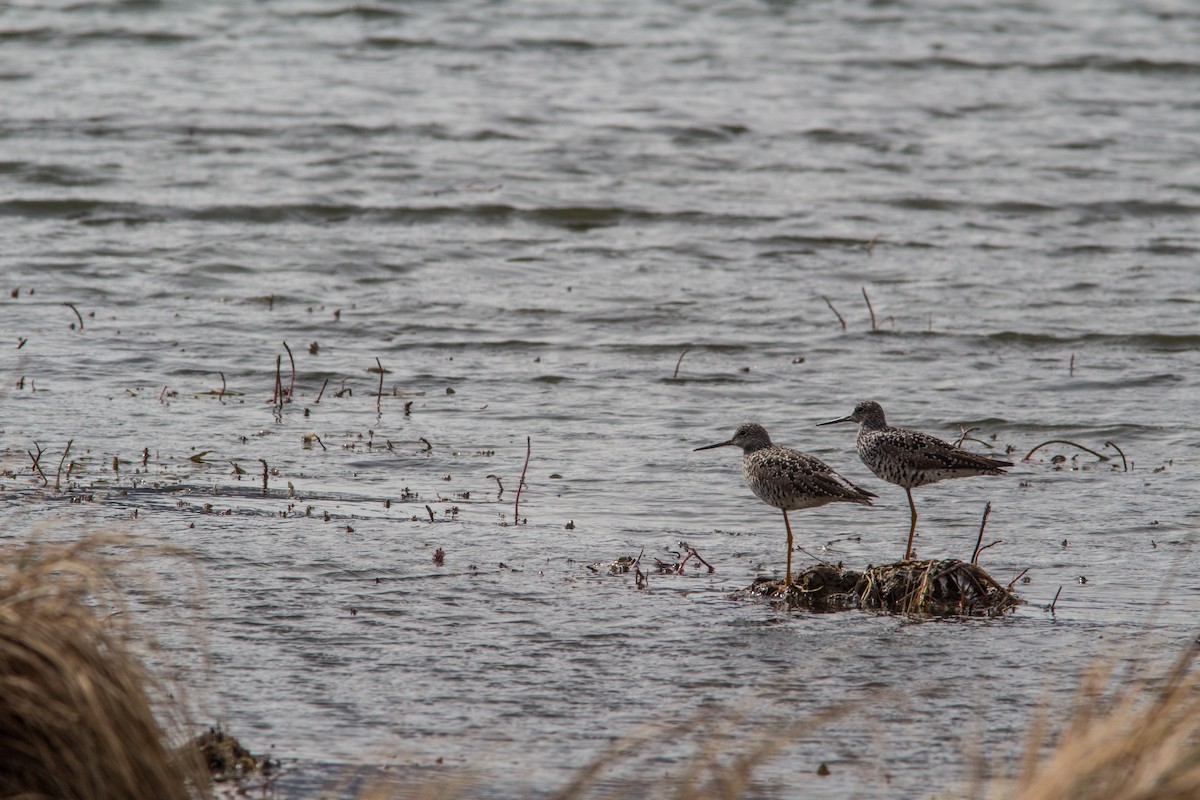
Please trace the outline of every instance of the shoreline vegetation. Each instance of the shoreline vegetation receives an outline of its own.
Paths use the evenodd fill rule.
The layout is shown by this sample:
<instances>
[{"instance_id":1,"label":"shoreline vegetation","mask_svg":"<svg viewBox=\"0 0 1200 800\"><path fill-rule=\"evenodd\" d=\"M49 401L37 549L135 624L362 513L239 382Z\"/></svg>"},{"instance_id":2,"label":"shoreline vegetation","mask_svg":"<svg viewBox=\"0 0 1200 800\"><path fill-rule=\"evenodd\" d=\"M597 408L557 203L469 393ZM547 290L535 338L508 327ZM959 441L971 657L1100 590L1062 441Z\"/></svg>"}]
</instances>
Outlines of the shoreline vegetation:
<instances>
[{"instance_id":1,"label":"shoreline vegetation","mask_svg":"<svg viewBox=\"0 0 1200 800\"><path fill-rule=\"evenodd\" d=\"M94 535L71 545L29 544L8 552L0 562L0 797L68 797L83 800L180 800L251 792L273 797L279 763L253 756L220 728L206 728L196 736L180 710L184 690L153 675L138 656L137 634L121 606L113 552L133 549L129 538ZM1183 800L1200 796L1200 643L1192 643L1164 675L1123 674L1112 664L1098 664L1085 672L1065 722L1054 720L1045 708L1036 713L1024 733L1024 758L1006 774L978 778L973 785L943 787L928 796L1001 800L1066 800L1104 797L1108 800ZM626 796L645 792L684 799L755 797L756 771L779 755L794 737L818 735L824 724L851 714L862 701L819 710L805 718L772 725L731 712L646 727L613 743L564 785L544 795L555 800ZM461 769L443 768L409 781L395 774L357 783L356 800L391 800L402 797L457 798L486 795L484 776L470 765ZM652 757L661 741L685 750L671 778L649 782L635 766ZM924 583L936 583L964 563L911 562L908 572ZM963 775L982 774L982 765L964 756ZM824 763L810 767L813 781L830 772ZM838 568L826 565L803 572L817 576ZM803 596L803 585L788 590Z\"/></svg>"}]
</instances>

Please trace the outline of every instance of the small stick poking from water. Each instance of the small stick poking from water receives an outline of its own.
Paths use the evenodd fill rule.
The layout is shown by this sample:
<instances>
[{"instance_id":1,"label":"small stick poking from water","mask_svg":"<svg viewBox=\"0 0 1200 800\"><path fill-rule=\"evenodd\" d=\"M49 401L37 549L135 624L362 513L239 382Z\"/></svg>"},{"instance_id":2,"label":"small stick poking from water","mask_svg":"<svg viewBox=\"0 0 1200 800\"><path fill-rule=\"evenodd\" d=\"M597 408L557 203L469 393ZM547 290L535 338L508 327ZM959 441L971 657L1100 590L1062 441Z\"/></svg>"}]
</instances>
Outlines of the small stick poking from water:
<instances>
[{"instance_id":1,"label":"small stick poking from water","mask_svg":"<svg viewBox=\"0 0 1200 800\"><path fill-rule=\"evenodd\" d=\"M514 506L514 525L519 523L519 503L522 490L525 483L525 478L531 452L531 438L527 435L527 450L523 468L516 495Z\"/></svg>"},{"instance_id":2,"label":"small stick poking from water","mask_svg":"<svg viewBox=\"0 0 1200 800\"><path fill-rule=\"evenodd\" d=\"M960 426L960 437L956 440L955 447L961 447L965 441L972 441L983 445L986 447L991 448L992 444L974 437L970 437L969 434L980 429L976 427L967 428Z\"/></svg>"},{"instance_id":3,"label":"small stick poking from water","mask_svg":"<svg viewBox=\"0 0 1200 800\"><path fill-rule=\"evenodd\" d=\"M325 390L330 379L326 378L318 395L313 404L319 404Z\"/></svg>"},{"instance_id":4,"label":"small stick poking from water","mask_svg":"<svg viewBox=\"0 0 1200 800\"><path fill-rule=\"evenodd\" d=\"M377 414L381 414L381 404L383 393L384 370L379 358L376 357L377 366L379 371L379 383L377 393L377 401L376 406L377 410Z\"/></svg>"},{"instance_id":5,"label":"small stick poking from water","mask_svg":"<svg viewBox=\"0 0 1200 800\"><path fill-rule=\"evenodd\" d=\"M61 304L71 309L75 314L78 320L79 331L83 333L84 327L83 319L77 308L71 302L64 302Z\"/></svg>"},{"instance_id":6,"label":"small stick poking from water","mask_svg":"<svg viewBox=\"0 0 1200 800\"><path fill-rule=\"evenodd\" d=\"M500 477L494 474L490 474L485 477L497 481L498 489L497 500L501 500L504 490Z\"/></svg>"},{"instance_id":7,"label":"small stick poking from water","mask_svg":"<svg viewBox=\"0 0 1200 800\"><path fill-rule=\"evenodd\" d=\"M679 565L679 572L682 573L683 564L688 558L693 557L706 567L709 573L714 573L715 569L711 564L701 557L694 547L685 541L680 541L679 546L686 551L686 555Z\"/></svg>"},{"instance_id":8,"label":"small stick poking from water","mask_svg":"<svg viewBox=\"0 0 1200 800\"><path fill-rule=\"evenodd\" d=\"M868 254L869 257L873 255L873 249L883 234L877 232L864 246L864 248Z\"/></svg>"},{"instance_id":9,"label":"small stick poking from water","mask_svg":"<svg viewBox=\"0 0 1200 800\"><path fill-rule=\"evenodd\" d=\"M223 396L226 390L226 379L223 372L219 372L222 381L222 385L218 397L218 402L223 402Z\"/></svg>"},{"instance_id":10,"label":"small stick poking from water","mask_svg":"<svg viewBox=\"0 0 1200 800\"><path fill-rule=\"evenodd\" d=\"M988 501L985 507L977 540L972 556L971 561L971 565L977 565L979 555L981 550L981 546L987 521L992 509L991 501Z\"/></svg>"},{"instance_id":11,"label":"small stick poking from water","mask_svg":"<svg viewBox=\"0 0 1200 800\"><path fill-rule=\"evenodd\" d=\"M834 306L827 296L822 296L822 298L826 303L830 309L835 315L841 325L843 331L847 330L847 324L842 316Z\"/></svg>"},{"instance_id":12,"label":"small stick poking from water","mask_svg":"<svg viewBox=\"0 0 1200 800\"><path fill-rule=\"evenodd\" d=\"M1062 588L1061 584L1049 608L1050 613L1054 615L1057 601L1061 594Z\"/></svg>"},{"instance_id":13,"label":"small stick poking from water","mask_svg":"<svg viewBox=\"0 0 1200 800\"><path fill-rule=\"evenodd\" d=\"M678 374L681 363L684 357L691 348L691 345L685 347L679 356L673 373L671 377L672 380L677 379Z\"/></svg>"},{"instance_id":14,"label":"small stick poking from water","mask_svg":"<svg viewBox=\"0 0 1200 800\"><path fill-rule=\"evenodd\" d=\"M294 385L296 372L294 358L291 350L286 341L283 341L283 345L288 354L291 368L291 376L289 388L287 394L287 402L290 403L294 394ZM283 402L281 397L281 403Z\"/></svg>"},{"instance_id":15,"label":"small stick poking from water","mask_svg":"<svg viewBox=\"0 0 1200 800\"><path fill-rule=\"evenodd\" d=\"M435 517L434 513L431 508L427 503L425 507L429 516L429 519L431 523L435 522Z\"/></svg>"},{"instance_id":16,"label":"small stick poking from water","mask_svg":"<svg viewBox=\"0 0 1200 800\"><path fill-rule=\"evenodd\" d=\"M1019 573L1012 581L1010 581L1007 588L1011 591L1015 585L1029 570L1029 568L1026 568Z\"/></svg>"},{"instance_id":17,"label":"small stick poking from water","mask_svg":"<svg viewBox=\"0 0 1200 800\"><path fill-rule=\"evenodd\" d=\"M1072 441L1066 440L1048 440L1036 446L1028 452L1022 460L1027 462L1034 452L1047 445L1056 443L1070 445L1089 453L1095 456L1102 461L1110 461L1109 457L1089 448Z\"/></svg>"},{"instance_id":18,"label":"small stick poking from water","mask_svg":"<svg viewBox=\"0 0 1200 800\"><path fill-rule=\"evenodd\" d=\"M44 450L34 441L34 446L37 451L36 455L27 450L28 453L32 460L33 467L42 478L44 485L48 485L48 480L40 465L40 458Z\"/></svg>"},{"instance_id":19,"label":"small stick poking from water","mask_svg":"<svg viewBox=\"0 0 1200 800\"><path fill-rule=\"evenodd\" d=\"M68 440L68 442L60 460L56 474L55 491L56 493L60 491L60 482L63 465L70 451L74 439Z\"/></svg>"},{"instance_id":20,"label":"small stick poking from water","mask_svg":"<svg viewBox=\"0 0 1200 800\"><path fill-rule=\"evenodd\" d=\"M1129 471L1128 463L1124 454L1120 447L1111 441L1106 441L1104 444L1105 447L1112 447L1120 454L1123 466L1123 471Z\"/></svg>"},{"instance_id":21,"label":"small stick poking from water","mask_svg":"<svg viewBox=\"0 0 1200 800\"><path fill-rule=\"evenodd\" d=\"M870 314L871 320L871 329L873 333L878 330L876 316L872 305L864 285L861 290Z\"/></svg>"},{"instance_id":22,"label":"small stick poking from water","mask_svg":"<svg viewBox=\"0 0 1200 800\"><path fill-rule=\"evenodd\" d=\"M1069 369L1069 376L1073 377L1075 373L1076 354L1073 352L1071 355Z\"/></svg>"},{"instance_id":23,"label":"small stick poking from water","mask_svg":"<svg viewBox=\"0 0 1200 800\"><path fill-rule=\"evenodd\" d=\"M267 462L262 459L258 459L263 466L262 476L263 492L264 496L268 494L268 485L269 467Z\"/></svg>"}]
</instances>

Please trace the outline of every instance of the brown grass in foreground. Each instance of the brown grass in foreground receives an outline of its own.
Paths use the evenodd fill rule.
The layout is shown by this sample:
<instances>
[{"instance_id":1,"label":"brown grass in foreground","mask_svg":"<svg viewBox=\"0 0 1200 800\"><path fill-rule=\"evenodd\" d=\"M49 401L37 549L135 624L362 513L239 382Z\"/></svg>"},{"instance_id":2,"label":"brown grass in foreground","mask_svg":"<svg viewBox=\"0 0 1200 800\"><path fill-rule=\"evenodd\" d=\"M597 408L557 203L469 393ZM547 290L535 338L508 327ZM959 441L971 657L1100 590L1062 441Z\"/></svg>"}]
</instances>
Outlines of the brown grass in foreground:
<instances>
[{"instance_id":1,"label":"brown grass in foreground","mask_svg":"<svg viewBox=\"0 0 1200 800\"><path fill-rule=\"evenodd\" d=\"M858 709L864 704L850 701L796 720L748 718L724 708L672 722L651 723L614 742L557 789L544 795L548 800L622 800L633 797L653 797L668 800L735 800L762 795L761 787L756 788L756 773L798 738L810 737L824 725ZM496 796L488 790L487 776L470 768L439 770L436 774L412 780L387 779L373 782L355 795L356 800L460 800L480 796ZM828 771L824 764L796 765L799 781L818 780ZM667 770L663 765L669 761L665 744L685 755ZM529 793L543 794L531 786Z\"/></svg>"},{"instance_id":2,"label":"brown grass in foreground","mask_svg":"<svg viewBox=\"0 0 1200 800\"><path fill-rule=\"evenodd\" d=\"M112 597L119 597L99 549L123 541L115 537L92 537L70 546L26 546L0 557L0 797L48 797L81 800L184 800L206 785L206 774L196 756L176 756L154 712L155 685L128 646L131 631L120 613L111 613Z\"/></svg>"},{"instance_id":3,"label":"brown grass in foreground","mask_svg":"<svg viewBox=\"0 0 1200 800\"><path fill-rule=\"evenodd\" d=\"M1194 663L1200 648L1194 644L1159 685L1140 680L1122 690L1109 665L1099 666L1087 672L1077 693L1076 706L1067 726L1052 743L1044 717L1037 720L1032 728L1020 776L1012 783L989 795L1008 800L1193 800L1200 797L1200 672Z\"/></svg>"},{"instance_id":4,"label":"brown grass in foreground","mask_svg":"<svg viewBox=\"0 0 1200 800\"><path fill-rule=\"evenodd\" d=\"M1169 674L1157 680L1138 680L1131 686L1116 679L1110 665L1095 666L1082 678L1073 710L1064 728L1052 732L1044 712L1031 725L1019 774L966 791L943 793L931 785L929 797L985 797L995 800L1195 800L1200 797L1200 670L1195 666L1200 643L1179 659ZM553 800L600 800L629 797L658 797L679 800L738 800L755 796L755 773L800 734L811 735L821 724L850 710L846 707L821 713L799 723L745 727L728 721L717 729L692 720L677 727L653 726L616 742L549 797ZM404 784L378 783L358 793L357 800L459 800L475 796L484 779L467 768ZM688 742L691 755L667 777L647 781L646 754L662 754L661 741ZM818 780L819 767L795 765L797 781ZM662 764L649 772L661 774Z\"/></svg>"},{"instance_id":5,"label":"brown grass in foreground","mask_svg":"<svg viewBox=\"0 0 1200 800\"><path fill-rule=\"evenodd\" d=\"M29 546L0 556L0 797L93 800L181 800L209 795L208 775L193 746L177 755L158 719L171 719L171 707L153 702L164 695L129 648L132 633L112 599L120 595L100 550L125 541L115 537L94 537L67 547ZM1200 674L1197 643L1160 679L1119 680L1110 664L1092 668L1081 681L1073 712L1062 730L1052 731L1045 712L1031 724L1024 758L1016 777L965 794L1002 800L1188 800L1200 797ZM651 725L614 743L550 796L551 800L574 800L649 796L687 800L738 800L756 795L756 773L799 737L811 738L822 725L855 709L858 704L848 702L797 721L748 720L724 711L669 724ZM479 791L487 778L470 768L441 770L425 778L399 777L362 789L358 800L458 800ZM819 780L824 764L791 764L798 781ZM663 777L671 750L683 754Z\"/></svg>"}]
</instances>

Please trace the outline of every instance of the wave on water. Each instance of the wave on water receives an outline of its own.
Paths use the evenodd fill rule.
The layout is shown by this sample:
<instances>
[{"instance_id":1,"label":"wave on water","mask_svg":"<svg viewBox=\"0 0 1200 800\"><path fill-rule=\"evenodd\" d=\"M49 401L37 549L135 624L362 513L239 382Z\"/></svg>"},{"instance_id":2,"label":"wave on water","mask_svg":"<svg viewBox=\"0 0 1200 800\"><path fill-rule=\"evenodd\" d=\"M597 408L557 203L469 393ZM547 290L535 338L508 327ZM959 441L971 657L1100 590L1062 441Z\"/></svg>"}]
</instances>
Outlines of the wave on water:
<instances>
[{"instance_id":1,"label":"wave on water","mask_svg":"<svg viewBox=\"0 0 1200 800\"><path fill-rule=\"evenodd\" d=\"M1031 347L1067 347L1085 345L1123 346L1152 351L1167 352L1179 352L1200 350L1200 334L1133 333L1127 334L1084 333L1073 336L1010 331L1005 331L987 335L987 339L1000 343L1021 345Z\"/></svg>"},{"instance_id":2,"label":"wave on water","mask_svg":"<svg viewBox=\"0 0 1200 800\"><path fill-rule=\"evenodd\" d=\"M114 223L134 224L185 221L267 224L291 223L328 224L362 221L396 224L429 224L453 220L465 223L496 225L522 223L578 231L627 223L645 224L668 223L708 226L736 225L762 221L757 217L743 217L687 211L663 212L624 207L574 206L519 208L504 204L449 206L363 206L352 204L287 204L258 206L242 204L220 205L189 208L81 198L53 199L16 199L0 202L0 216L74 220L93 224Z\"/></svg>"},{"instance_id":3,"label":"wave on water","mask_svg":"<svg viewBox=\"0 0 1200 800\"><path fill-rule=\"evenodd\" d=\"M1034 62L1021 60L1007 61L979 61L971 59L941 56L911 58L855 59L854 63L864 67L890 70L933 70L992 71L1021 70L1033 72L1095 71L1141 75L1182 77L1200 75L1200 62L1176 60L1160 61L1144 58L1117 58L1095 55L1086 55L1043 62Z\"/></svg>"}]
</instances>

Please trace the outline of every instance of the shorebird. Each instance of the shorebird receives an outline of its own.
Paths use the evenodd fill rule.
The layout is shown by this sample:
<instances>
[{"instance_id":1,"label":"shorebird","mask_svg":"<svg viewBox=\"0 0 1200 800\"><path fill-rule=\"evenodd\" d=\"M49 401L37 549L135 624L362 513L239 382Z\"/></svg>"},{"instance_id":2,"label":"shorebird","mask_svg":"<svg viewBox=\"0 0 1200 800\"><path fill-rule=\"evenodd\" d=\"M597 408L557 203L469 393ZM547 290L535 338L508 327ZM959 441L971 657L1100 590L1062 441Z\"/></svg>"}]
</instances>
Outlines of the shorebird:
<instances>
[{"instance_id":1,"label":"shorebird","mask_svg":"<svg viewBox=\"0 0 1200 800\"><path fill-rule=\"evenodd\" d=\"M917 519L917 513L912 494L913 488L951 478L1004 474L1004 467L1014 466L1011 462L995 459L969 452L928 434L917 431L887 426L882 406L872 401L864 401L857 404L852 414L819 425L855 422L860 424L856 447L861 460L880 479L905 488L911 511L911 524L904 561L910 560Z\"/></svg>"},{"instance_id":2,"label":"shorebird","mask_svg":"<svg viewBox=\"0 0 1200 800\"><path fill-rule=\"evenodd\" d=\"M792 585L791 568L793 535L787 511L818 507L833 502L851 502L868 505L875 495L851 484L818 458L796 450L773 444L767 431L758 423L746 423L739 427L730 440L694 449L698 451L727 446L737 446L743 449L743 475L749 487L760 500L782 511L787 531L787 560L785 585Z\"/></svg>"}]
</instances>

